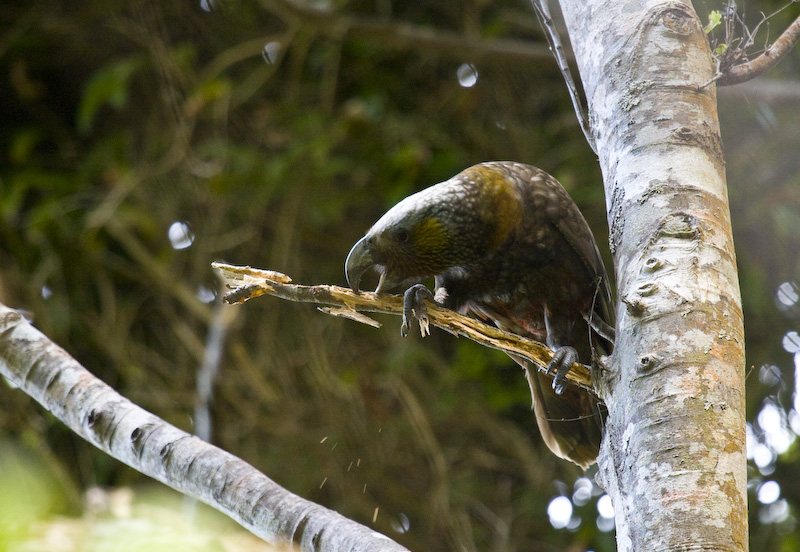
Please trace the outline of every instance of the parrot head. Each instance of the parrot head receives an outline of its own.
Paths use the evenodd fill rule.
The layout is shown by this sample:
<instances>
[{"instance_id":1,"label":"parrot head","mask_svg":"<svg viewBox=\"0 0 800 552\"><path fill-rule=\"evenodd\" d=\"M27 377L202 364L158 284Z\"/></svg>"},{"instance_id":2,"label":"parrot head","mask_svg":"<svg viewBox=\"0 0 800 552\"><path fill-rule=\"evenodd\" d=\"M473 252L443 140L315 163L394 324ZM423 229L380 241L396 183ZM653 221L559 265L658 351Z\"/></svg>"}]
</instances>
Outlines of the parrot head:
<instances>
[{"instance_id":1,"label":"parrot head","mask_svg":"<svg viewBox=\"0 0 800 552\"><path fill-rule=\"evenodd\" d=\"M358 291L361 278L368 269L375 268L380 277L376 292L387 292L403 284L442 274L446 270L460 267L465 268L480 259L503 242L520 217L519 205L515 190L502 174L489 166L477 165L444 182L432 186L406 198L387 211L352 248L345 263L345 275L351 288Z\"/></svg>"}]
</instances>

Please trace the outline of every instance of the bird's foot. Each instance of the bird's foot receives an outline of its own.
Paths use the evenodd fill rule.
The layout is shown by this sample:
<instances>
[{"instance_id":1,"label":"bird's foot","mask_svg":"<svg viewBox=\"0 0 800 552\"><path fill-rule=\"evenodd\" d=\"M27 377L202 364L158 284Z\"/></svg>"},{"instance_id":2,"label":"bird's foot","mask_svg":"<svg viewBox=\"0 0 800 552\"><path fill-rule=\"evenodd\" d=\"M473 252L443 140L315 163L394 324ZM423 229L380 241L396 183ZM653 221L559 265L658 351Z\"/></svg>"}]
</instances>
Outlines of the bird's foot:
<instances>
[{"instance_id":1,"label":"bird's foot","mask_svg":"<svg viewBox=\"0 0 800 552\"><path fill-rule=\"evenodd\" d=\"M547 373L551 375L555 374L552 386L557 395L561 395L566 387L566 377L569 372L571 367L578 359L577 351L573 348L568 346L565 346L555 349L553 358L549 363L547 367Z\"/></svg>"},{"instance_id":2,"label":"bird's foot","mask_svg":"<svg viewBox=\"0 0 800 552\"><path fill-rule=\"evenodd\" d=\"M401 334L404 338L408 335L410 318L416 318L420 325L420 331L423 337L429 334L429 322L427 314L427 309L424 302L427 299L434 301L434 294L423 284L419 283L412 286L405 291L403 299L403 309L401 330Z\"/></svg>"}]
</instances>

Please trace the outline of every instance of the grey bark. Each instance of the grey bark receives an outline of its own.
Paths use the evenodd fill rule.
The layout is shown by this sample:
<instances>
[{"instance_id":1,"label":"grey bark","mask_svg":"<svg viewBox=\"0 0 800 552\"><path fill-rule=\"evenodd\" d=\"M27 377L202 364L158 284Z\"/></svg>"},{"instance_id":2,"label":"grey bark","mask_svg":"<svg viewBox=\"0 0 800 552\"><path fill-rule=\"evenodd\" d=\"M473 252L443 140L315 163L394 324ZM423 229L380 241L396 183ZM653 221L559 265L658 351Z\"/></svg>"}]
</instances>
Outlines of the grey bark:
<instances>
[{"instance_id":1,"label":"grey bark","mask_svg":"<svg viewBox=\"0 0 800 552\"><path fill-rule=\"evenodd\" d=\"M242 460L171 425L132 403L90 373L64 351L25 321L17 311L0 304L0 373L33 398L71 429L98 448L144 474L221 511L267 542L282 545L295 545L302 551L407 552L405 548L379 533L287 491Z\"/></svg>"},{"instance_id":2,"label":"grey bark","mask_svg":"<svg viewBox=\"0 0 800 552\"><path fill-rule=\"evenodd\" d=\"M599 375L598 388L610 411L599 462L599 480L613 500L619 551L700 550L748 550L747 533L743 322L733 244L714 86L700 88L715 72L708 43L691 3L682 1L636 0L615 3L601 0L564 0L560 1L588 102L589 116L603 174L619 299L617 341L609 372Z\"/></svg>"}]
</instances>

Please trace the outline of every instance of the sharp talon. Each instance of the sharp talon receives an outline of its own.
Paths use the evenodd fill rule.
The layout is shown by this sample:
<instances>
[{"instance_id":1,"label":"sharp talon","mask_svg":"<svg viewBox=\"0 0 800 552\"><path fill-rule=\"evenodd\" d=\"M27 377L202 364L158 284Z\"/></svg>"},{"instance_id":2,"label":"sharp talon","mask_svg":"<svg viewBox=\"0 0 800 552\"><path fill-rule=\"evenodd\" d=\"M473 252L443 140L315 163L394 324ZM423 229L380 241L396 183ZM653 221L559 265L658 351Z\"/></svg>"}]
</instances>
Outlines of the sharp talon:
<instances>
[{"instance_id":1,"label":"sharp talon","mask_svg":"<svg viewBox=\"0 0 800 552\"><path fill-rule=\"evenodd\" d=\"M567 375L570 370L572 365L577 361L578 357L577 353L572 347L560 347L555 351L553 359L548 365L547 370L548 374L556 373L552 385L553 390L557 395L561 395L566 388Z\"/></svg>"},{"instance_id":2,"label":"sharp talon","mask_svg":"<svg viewBox=\"0 0 800 552\"><path fill-rule=\"evenodd\" d=\"M423 337L429 334L429 321L427 315L427 309L424 302L427 298L433 300L433 294L422 284L416 284L405 291L403 298L403 309L401 331L401 335L404 337L408 335L410 324L410 318L414 318L420 323L420 330Z\"/></svg>"},{"instance_id":3,"label":"sharp talon","mask_svg":"<svg viewBox=\"0 0 800 552\"><path fill-rule=\"evenodd\" d=\"M424 317L419 319L421 337L425 337L430 334L430 325L428 317L424 315Z\"/></svg>"},{"instance_id":4,"label":"sharp talon","mask_svg":"<svg viewBox=\"0 0 800 552\"><path fill-rule=\"evenodd\" d=\"M557 375L560 367L562 363L565 352L563 348L560 348L554 351L553 359L549 362L546 369L546 373L549 375Z\"/></svg>"}]
</instances>

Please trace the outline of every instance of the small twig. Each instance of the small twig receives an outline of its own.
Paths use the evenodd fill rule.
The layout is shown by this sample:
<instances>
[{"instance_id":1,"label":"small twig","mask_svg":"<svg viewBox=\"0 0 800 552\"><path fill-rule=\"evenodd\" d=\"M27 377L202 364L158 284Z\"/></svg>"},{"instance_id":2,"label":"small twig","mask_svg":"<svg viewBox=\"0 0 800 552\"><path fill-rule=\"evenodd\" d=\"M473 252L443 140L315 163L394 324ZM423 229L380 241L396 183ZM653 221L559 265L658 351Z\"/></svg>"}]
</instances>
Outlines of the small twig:
<instances>
[{"instance_id":1,"label":"small twig","mask_svg":"<svg viewBox=\"0 0 800 552\"><path fill-rule=\"evenodd\" d=\"M591 131L588 115L584 107L570 69L560 36L551 16L547 0L531 0L532 5L546 36L552 52L564 79L577 117L581 128L590 147L597 154L597 150L594 137Z\"/></svg>"},{"instance_id":2,"label":"small twig","mask_svg":"<svg viewBox=\"0 0 800 552\"><path fill-rule=\"evenodd\" d=\"M699 88L702 89L716 82L720 86L739 84L758 77L775 66L800 40L800 16L769 46L769 36L765 39L767 46L755 60L748 60L748 51L754 44L762 26L789 6L796 3L800 0L793 0L769 15L762 14L762 18L752 30L747 25L743 17L738 13L735 1L729 0L724 16L724 42L712 41L712 46L716 68L714 75ZM706 32L710 32L716 25L711 24Z\"/></svg>"},{"instance_id":3,"label":"small twig","mask_svg":"<svg viewBox=\"0 0 800 552\"><path fill-rule=\"evenodd\" d=\"M782 34L779 38L758 57L754 60L731 67L717 80L718 85L722 86L742 83L757 77L774 67L800 40L800 15Z\"/></svg>"},{"instance_id":4,"label":"small twig","mask_svg":"<svg viewBox=\"0 0 800 552\"><path fill-rule=\"evenodd\" d=\"M347 318L379 328L380 323L362 313L369 312L403 315L403 300L402 296L364 292L357 293L348 288L331 285L316 285L310 286L291 283L291 278L279 272L214 262L211 266L217 270L231 291L222 298L228 304L238 304L265 294L292 301L325 305L319 309L328 314ZM553 351L542 343L493 327L478 320L441 307L431 302L426 302L429 323L454 335L466 337L482 345L524 357L539 366L541 372L546 373L545 368L553 357ZM589 392L594 393L588 367L575 363L567 376L570 381Z\"/></svg>"}]
</instances>

